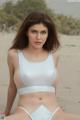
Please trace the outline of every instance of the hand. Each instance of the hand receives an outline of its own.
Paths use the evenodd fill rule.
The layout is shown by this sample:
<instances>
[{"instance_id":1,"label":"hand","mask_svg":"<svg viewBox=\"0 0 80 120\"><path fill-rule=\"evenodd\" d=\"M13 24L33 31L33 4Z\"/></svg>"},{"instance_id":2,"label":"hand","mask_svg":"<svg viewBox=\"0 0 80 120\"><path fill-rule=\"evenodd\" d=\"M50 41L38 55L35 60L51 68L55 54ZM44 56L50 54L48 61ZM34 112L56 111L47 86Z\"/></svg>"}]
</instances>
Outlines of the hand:
<instances>
[{"instance_id":1,"label":"hand","mask_svg":"<svg viewBox=\"0 0 80 120\"><path fill-rule=\"evenodd\" d=\"M5 116L5 113L0 111L0 120L3 120Z\"/></svg>"}]
</instances>

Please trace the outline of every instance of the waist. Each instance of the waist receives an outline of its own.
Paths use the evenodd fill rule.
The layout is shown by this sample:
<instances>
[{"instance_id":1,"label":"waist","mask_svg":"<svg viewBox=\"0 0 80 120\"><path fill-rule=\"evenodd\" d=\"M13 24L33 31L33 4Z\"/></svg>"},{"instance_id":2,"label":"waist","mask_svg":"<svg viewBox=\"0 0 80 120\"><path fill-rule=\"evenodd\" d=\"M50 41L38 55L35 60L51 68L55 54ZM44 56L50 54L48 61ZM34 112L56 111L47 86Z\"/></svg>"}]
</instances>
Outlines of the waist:
<instances>
[{"instance_id":1,"label":"waist","mask_svg":"<svg viewBox=\"0 0 80 120\"><path fill-rule=\"evenodd\" d=\"M27 86L29 87L19 88L17 90L18 94L21 95L28 94L29 93L42 92L55 92L55 87L53 86Z\"/></svg>"},{"instance_id":2,"label":"waist","mask_svg":"<svg viewBox=\"0 0 80 120\"><path fill-rule=\"evenodd\" d=\"M49 105L53 106L58 104L57 103L56 96L54 92L34 92L36 93L24 94L19 96L18 106L19 105L20 106L24 106L25 108L29 107L30 109L30 105L32 109L32 105L34 108L36 106L40 106L38 105L43 104L49 106L47 105L51 106Z\"/></svg>"}]
</instances>

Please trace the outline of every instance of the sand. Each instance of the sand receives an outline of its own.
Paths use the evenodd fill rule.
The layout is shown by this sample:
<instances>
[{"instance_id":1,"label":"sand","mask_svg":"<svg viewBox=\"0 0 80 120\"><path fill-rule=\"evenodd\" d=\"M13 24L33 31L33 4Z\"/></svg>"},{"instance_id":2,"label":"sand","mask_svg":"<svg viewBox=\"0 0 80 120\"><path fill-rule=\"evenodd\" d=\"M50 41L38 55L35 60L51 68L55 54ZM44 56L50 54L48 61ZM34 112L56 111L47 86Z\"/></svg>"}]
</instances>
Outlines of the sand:
<instances>
[{"instance_id":1,"label":"sand","mask_svg":"<svg viewBox=\"0 0 80 120\"><path fill-rule=\"evenodd\" d=\"M61 68L60 77L61 75L60 84L58 85L57 92L57 96L59 104L63 107L66 112L75 113L80 114L80 36L75 36L59 35L59 39L61 43L62 47L61 45L60 56ZM14 32L9 33L5 32L1 32L0 35L0 110L4 111L5 109L7 97L7 92L9 80L9 76L7 62L7 53L9 46L10 48L11 43L14 38L15 34ZM13 110L14 109L17 103L17 97L16 100L13 106Z\"/></svg>"}]
</instances>

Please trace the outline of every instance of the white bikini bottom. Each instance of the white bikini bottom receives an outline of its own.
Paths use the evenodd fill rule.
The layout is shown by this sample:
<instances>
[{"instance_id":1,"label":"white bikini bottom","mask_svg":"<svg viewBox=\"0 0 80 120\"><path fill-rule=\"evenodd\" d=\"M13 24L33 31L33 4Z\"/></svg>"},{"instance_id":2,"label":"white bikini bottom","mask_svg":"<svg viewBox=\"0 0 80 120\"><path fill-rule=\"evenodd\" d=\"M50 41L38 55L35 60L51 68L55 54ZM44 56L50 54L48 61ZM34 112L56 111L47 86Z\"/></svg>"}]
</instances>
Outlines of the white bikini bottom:
<instances>
[{"instance_id":1,"label":"white bikini bottom","mask_svg":"<svg viewBox=\"0 0 80 120\"><path fill-rule=\"evenodd\" d=\"M30 113L29 113L27 109L21 106L17 107L21 109L26 113L27 113L27 114L30 118L30 120L54 120L54 116L56 112L61 108L59 107L58 107L52 112L48 110L48 108L43 105L40 105L34 112Z\"/></svg>"}]
</instances>

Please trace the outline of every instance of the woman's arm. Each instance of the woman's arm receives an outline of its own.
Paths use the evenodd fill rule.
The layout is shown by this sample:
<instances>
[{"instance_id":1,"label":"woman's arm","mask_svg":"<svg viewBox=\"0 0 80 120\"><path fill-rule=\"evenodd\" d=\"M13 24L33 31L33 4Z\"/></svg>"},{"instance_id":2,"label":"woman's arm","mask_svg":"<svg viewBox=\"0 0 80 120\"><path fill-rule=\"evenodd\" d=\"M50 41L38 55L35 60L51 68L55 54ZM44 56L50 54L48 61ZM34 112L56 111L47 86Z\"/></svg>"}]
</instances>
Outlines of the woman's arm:
<instances>
[{"instance_id":1,"label":"woman's arm","mask_svg":"<svg viewBox=\"0 0 80 120\"><path fill-rule=\"evenodd\" d=\"M17 89L16 91L16 86L15 86L13 78L14 78L14 70L13 59L14 53L13 55L13 50L10 50L8 53L8 59L7 60L9 69L10 79L8 90L7 101L7 103L5 111L5 115L8 116L9 115L14 101L16 95Z\"/></svg>"},{"instance_id":2,"label":"woman's arm","mask_svg":"<svg viewBox=\"0 0 80 120\"><path fill-rule=\"evenodd\" d=\"M55 51L57 52L53 53L53 58L54 62L57 72L57 77L54 83L55 88L56 90L59 83L61 78L60 77L60 56L59 51Z\"/></svg>"}]
</instances>

